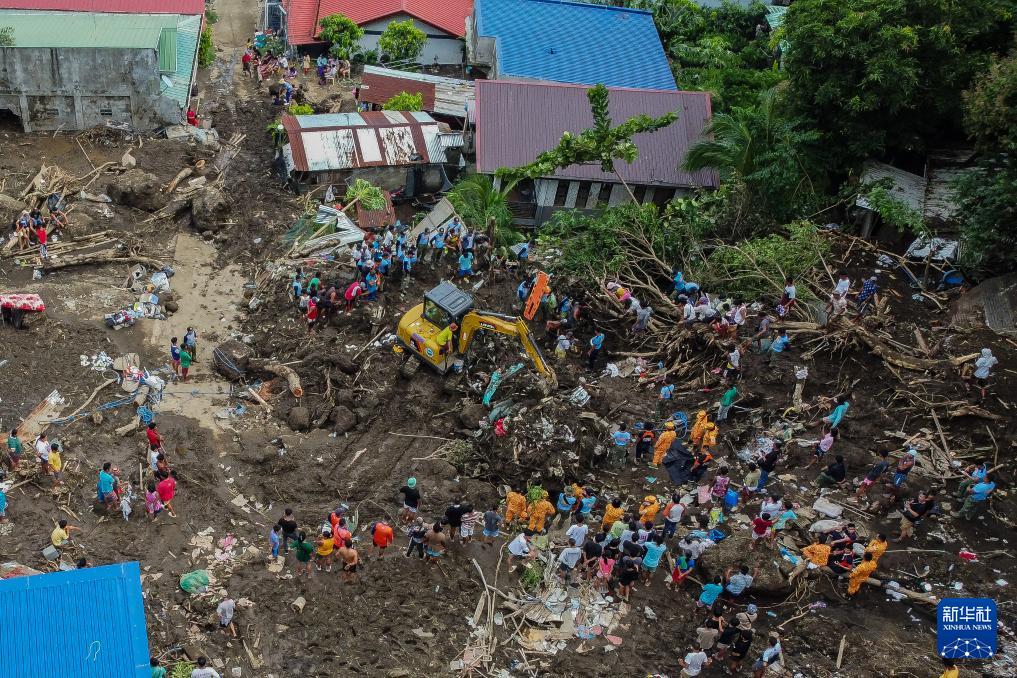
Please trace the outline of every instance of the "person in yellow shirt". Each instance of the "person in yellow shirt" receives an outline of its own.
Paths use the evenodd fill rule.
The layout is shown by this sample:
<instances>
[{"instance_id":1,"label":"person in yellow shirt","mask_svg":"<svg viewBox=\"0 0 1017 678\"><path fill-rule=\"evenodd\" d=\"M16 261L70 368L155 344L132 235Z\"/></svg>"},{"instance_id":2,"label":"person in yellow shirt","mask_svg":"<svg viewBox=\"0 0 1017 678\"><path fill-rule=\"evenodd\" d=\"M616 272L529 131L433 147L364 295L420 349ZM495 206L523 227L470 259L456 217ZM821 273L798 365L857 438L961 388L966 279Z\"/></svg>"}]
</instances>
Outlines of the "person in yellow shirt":
<instances>
[{"instance_id":1,"label":"person in yellow shirt","mask_svg":"<svg viewBox=\"0 0 1017 678\"><path fill-rule=\"evenodd\" d=\"M654 446L654 451L653 460L651 466L656 467L660 465L668 450L676 438L675 426L672 420L665 423L664 429Z\"/></svg>"},{"instance_id":2,"label":"person in yellow shirt","mask_svg":"<svg viewBox=\"0 0 1017 678\"><path fill-rule=\"evenodd\" d=\"M63 547L72 544L71 534L76 531L80 531L80 528L69 525L67 521L62 519L54 529L51 534L51 541L54 547Z\"/></svg>"},{"instance_id":3,"label":"person in yellow shirt","mask_svg":"<svg viewBox=\"0 0 1017 678\"><path fill-rule=\"evenodd\" d=\"M602 528L613 526L613 524L624 516L625 511L622 505L621 499L615 498L605 508L604 515L602 521Z\"/></svg>"},{"instance_id":4,"label":"person in yellow shirt","mask_svg":"<svg viewBox=\"0 0 1017 678\"><path fill-rule=\"evenodd\" d=\"M704 425L700 443L700 447L701 451L707 451L716 446L717 442L718 429L715 423L707 421Z\"/></svg>"},{"instance_id":5,"label":"person in yellow shirt","mask_svg":"<svg viewBox=\"0 0 1017 678\"><path fill-rule=\"evenodd\" d=\"M847 591L849 595L855 595L866 580L876 569L877 565L872 553L866 551L861 562L851 571L849 578L849 583Z\"/></svg>"},{"instance_id":6,"label":"person in yellow shirt","mask_svg":"<svg viewBox=\"0 0 1017 678\"><path fill-rule=\"evenodd\" d=\"M529 530L539 533L543 531L547 517L555 513L555 508L547 499L547 494L545 490L541 499L533 503L529 508Z\"/></svg>"},{"instance_id":7,"label":"person in yellow shirt","mask_svg":"<svg viewBox=\"0 0 1017 678\"><path fill-rule=\"evenodd\" d=\"M827 544L825 535L816 535L814 543L802 549L802 558L789 577L789 583L793 583L794 579L807 569L815 569L827 565L831 551L831 547Z\"/></svg>"},{"instance_id":8,"label":"person in yellow shirt","mask_svg":"<svg viewBox=\"0 0 1017 678\"><path fill-rule=\"evenodd\" d=\"M660 509L660 504L656 496L652 495L647 495L644 499L639 508L640 522L643 523L650 522L652 523Z\"/></svg>"},{"instance_id":9,"label":"person in yellow shirt","mask_svg":"<svg viewBox=\"0 0 1017 678\"><path fill-rule=\"evenodd\" d=\"M507 527L517 520L521 521L526 520L528 516L527 511L526 496L514 491L509 490L506 495L506 511L504 521Z\"/></svg>"},{"instance_id":10,"label":"person in yellow shirt","mask_svg":"<svg viewBox=\"0 0 1017 678\"><path fill-rule=\"evenodd\" d=\"M944 658L943 661L944 669L939 678L959 678L959 669L956 665L956 660L948 658Z\"/></svg>"},{"instance_id":11,"label":"person in yellow shirt","mask_svg":"<svg viewBox=\"0 0 1017 678\"><path fill-rule=\"evenodd\" d=\"M888 548L888 543L886 535L882 533L880 533L868 543L866 547L866 552L873 554L873 561L878 562L879 559Z\"/></svg>"},{"instance_id":12,"label":"person in yellow shirt","mask_svg":"<svg viewBox=\"0 0 1017 678\"><path fill-rule=\"evenodd\" d=\"M53 477L54 485L59 485L63 483L62 479L63 475L62 470L63 465L62 462L60 447L56 442L51 445L51 451L49 457L49 467Z\"/></svg>"},{"instance_id":13,"label":"person in yellow shirt","mask_svg":"<svg viewBox=\"0 0 1017 678\"><path fill-rule=\"evenodd\" d=\"M323 565L327 566L327 571L332 572L333 553L335 549L335 542L331 530L325 530L316 540L316 570L321 571Z\"/></svg>"},{"instance_id":14,"label":"person in yellow shirt","mask_svg":"<svg viewBox=\"0 0 1017 678\"><path fill-rule=\"evenodd\" d=\"M458 329L458 325L453 322L438 333L435 340L439 348L439 355L441 356L449 354L453 352L453 342L454 334Z\"/></svg>"},{"instance_id":15,"label":"person in yellow shirt","mask_svg":"<svg viewBox=\"0 0 1017 678\"><path fill-rule=\"evenodd\" d=\"M704 427L708 420L708 415L706 410L700 410L697 414L690 433L690 439L693 444L694 445L698 446L703 437Z\"/></svg>"}]
</instances>

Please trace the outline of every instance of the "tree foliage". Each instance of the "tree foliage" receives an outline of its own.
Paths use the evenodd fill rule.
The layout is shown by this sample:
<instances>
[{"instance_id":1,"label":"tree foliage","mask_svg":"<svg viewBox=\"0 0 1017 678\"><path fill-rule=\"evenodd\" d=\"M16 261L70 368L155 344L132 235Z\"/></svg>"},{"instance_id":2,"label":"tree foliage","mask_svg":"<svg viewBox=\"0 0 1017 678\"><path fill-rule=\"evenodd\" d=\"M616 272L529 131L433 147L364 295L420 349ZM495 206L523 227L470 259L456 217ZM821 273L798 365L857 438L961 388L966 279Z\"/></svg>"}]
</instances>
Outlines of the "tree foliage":
<instances>
[{"instance_id":1,"label":"tree foliage","mask_svg":"<svg viewBox=\"0 0 1017 678\"><path fill-rule=\"evenodd\" d=\"M212 28L207 26L201 32L199 40L197 60L200 67L207 68L213 64L215 59L215 53L212 35Z\"/></svg>"},{"instance_id":2,"label":"tree foliage","mask_svg":"<svg viewBox=\"0 0 1017 678\"><path fill-rule=\"evenodd\" d=\"M420 93L408 93L404 91L397 94L392 97L383 104L383 110L404 111L421 111L423 104L423 95Z\"/></svg>"},{"instance_id":3,"label":"tree foliage","mask_svg":"<svg viewBox=\"0 0 1017 678\"><path fill-rule=\"evenodd\" d=\"M971 90L965 93L966 117L966 126L971 136L981 148L991 150L1002 148L1012 152L1017 152L1017 51L1013 51L1007 57L994 59L988 71L977 77Z\"/></svg>"},{"instance_id":4,"label":"tree foliage","mask_svg":"<svg viewBox=\"0 0 1017 678\"><path fill-rule=\"evenodd\" d=\"M788 97L798 115L812 119L824 137L833 164L842 165L890 150L921 151L933 140L959 130L961 91L966 88L974 74L987 63L990 52L1005 48L1012 38L1006 27L1012 20L1012 0L983 0L979 2L945 2L941 0L799 0L790 6L784 22L786 40L791 44L785 62L790 84Z\"/></svg>"},{"instance_id":5,"label":"tree foliage","mask_svg":"<svg viewBox=\"0 0 1017 678\"><path fill-rule=\"evenodd\" d=\"M356 49L359 41L364 36L364 30L358 24L341 13L337 13L325 17L320 20L318 38L330 44L329 53L340 58L348 59Z\"/></svg>"},{"instance_id":6,"label":"tree foliage","mask_svg":"<svg viewBox=\"0 0 1017 678\"><path fill-rule=\"evenodd\" d=\"M378 42L379 48L382 52L389 55L390 60L397 62L411 62L416 60L423 50L427 39L426 34L415 26L412 18L407 20L390 22L379 38Z\"/></svg>"},{"instance_id":7,"label":"tree foliage","mask_svg":"<svg viewBox=\"0 0 1017 678\"><path fill-rule=\"evenodd\" d=\"M291 103L286 108L287 112L293 115L311 115L315 112L313 107L309 104Z\"/></svg>"},{"instance_id":8,"label":"tree foliage","mask_svg":"<svg viewBox=\"0 0 1017 678\"><path fill-rule=\"evenodd\" d=\"M614 127L609 110L609 94L605 85L599 84L587 91L595 125L577 135L566 131L555 148L542 153L530 164L515 168L500 168L496 174L511 185L523 179L532 179L552 175L556 170L578 164L598 163L604 173L615 173L624 185L624 180L616 170L615 162L619 159L631 164L638 156L639 150L632 138L637 134L652 133L673 123L678 117L677 112L671 112L656 118L644 114L632 118Z\"/></svg>"},{"instance_id":9,"label":"tree foliage","mask_svg":"<svg viewBox=\"0 0 1017 678\"><path fill-rule=\"evenodd\" d=\"M1017 270L1017 159L1011 154L996 154L981 160L973 171L963 174L955 186L957 196L962 245L961 260L971 274L978 276Z\"/></svg>"},{"instance_id":10,"label":"tree foliage","mask_svg":"<svg viewBox=\"0 0 1017 678\"><path fill-rule=\"evenodd\" d=\"M355 179L352 184L348 187L345 196L346 206L346 210L356 202L366 210L373 211L384 209L386 205L386 201L383 193L381 189L362 179Z\"/></svg>"},{"instance_id":11,"label":"tree foliage","mask_svg":"<svg viewBox=\"0 0 1017 678\"><path fill-rule=\"evenodd\" d=\"M478 174L470 174L463 178L450 190L446 196L457 212L468 225L486 233L489 218L493 217L495 221L495 244L500 246L514 244L523 240L522 234L512 229L512 216L504 193L496 190L490 177Z\"/></svg>"}]
</instances>

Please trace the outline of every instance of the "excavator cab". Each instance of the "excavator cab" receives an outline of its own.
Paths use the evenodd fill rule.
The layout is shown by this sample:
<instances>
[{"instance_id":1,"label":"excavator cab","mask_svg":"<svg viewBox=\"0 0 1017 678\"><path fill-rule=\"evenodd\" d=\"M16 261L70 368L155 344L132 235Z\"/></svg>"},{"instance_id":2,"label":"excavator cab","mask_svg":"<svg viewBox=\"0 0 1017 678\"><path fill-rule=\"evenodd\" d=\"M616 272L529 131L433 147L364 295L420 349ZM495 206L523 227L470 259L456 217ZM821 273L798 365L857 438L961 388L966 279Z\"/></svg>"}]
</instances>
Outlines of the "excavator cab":
<instances>
[{"instance_id":1,"label":"excavator cab","mask_svg":"<svg viewBox=\"0 0 1017 678\"><path fill-rule=\"evenodd\" d=\"M399 346L407 355L400 368L400 375L410 378L422 362L443 375L450 372L456 364L461 363L461 355L467 352L478 330L490 331L518 338L524 349L533 361L536 368L552 386L556 386L556 376L544 359L524 319L498 313L474 310L475 298L446 280L424 294L424 302L408 310L400 320L396 333ZM439 334L453 323L459 327L453 332L451 349L442 354L442 348L437 339Z\"/></svg>"}]
</instances>

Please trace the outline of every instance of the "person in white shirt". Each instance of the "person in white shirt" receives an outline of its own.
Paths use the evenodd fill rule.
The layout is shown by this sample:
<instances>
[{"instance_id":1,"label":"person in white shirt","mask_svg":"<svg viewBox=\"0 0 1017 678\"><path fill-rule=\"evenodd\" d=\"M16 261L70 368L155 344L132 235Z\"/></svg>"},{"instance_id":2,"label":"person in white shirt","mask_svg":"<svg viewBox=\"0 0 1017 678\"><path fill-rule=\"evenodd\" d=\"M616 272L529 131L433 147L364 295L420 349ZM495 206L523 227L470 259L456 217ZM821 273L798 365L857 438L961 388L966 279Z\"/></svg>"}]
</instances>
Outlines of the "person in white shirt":
<instances>
[{"instance_id":1,"label":"person in white shirt","mask_svg":"<svg viewBox=\"0 0 1017 678\"><path fill-rule=\"evenodd\" d=\"M998 359L993 356L991 349L987 348L983 348L980 353L980 357L975 361L975 368L972 376L979 386L982 400L986 397L989 379L994 366L998 364ZM965 383L966 389L970 391L971 387L971 380L966 378Z\"/></svg>"},{"instance_id":2,"label":"person in white shirt","mask_svg":"<svg viewBox=\"0 0 1017 678\"><path fill-rule=\"evenodd\" d=\"M710 665L711 661L704 651L703 652L699 643L695 641L692 645L690 650L683 659L679 660L682 667L681 676L695 677L701 674L704 667Z\"/></svg>"},{"instance_id":3,"label":"person in white shirt","mask_svg":"<svg viewBox=\"0 0 1017 678\"><path fill-rule=\"evenodd\" d=\"M782 649L778 638L776 634L771 634L768 641L770 646L763 652L761 659L754 664L753 669L755 678L761 678L770 666L780 662Z\"/></svg>"},{"instance_id":4,"label":"person in white shirt","mask_svg":"<svg viewBox=\"0 0 1017 678\"><path fill-rule=\"evenodd\" d=\"M691 324L695 319L695 315L693 303L687 298L685 298L683 308L683 321L687 324Z\"/></svg>"},{"instance_id":5,"label":"person in white shirt","mask_svg":"<svg viewBox=\"0 0 1017 678\"><path fill-rule=\"evenodd\" d=\"M220 674L212 668L207 666L207 660L204 656L197 658L197 668L193 669L190 674L190 678L221 678Z\"/></svg>"},{"instance_id":6,"label":"person in white shirt","mask_svg":"<svg viewBox=\"0 0 1017 678\"><path fill-rule=\"evenodd\" d=\"M49 473L49 461L51 449L51 445L46 436L43 432L37 439L35 443L36 456L40 466L41 471L44 475Z\"/></svg>"},{"instance_id":7,"label":"person in white shirt","mask_svg":"<svg viewBox=\"0 0 1017 678\"><path fill-rule=\"evenodd\" d=\"M558 568L567 581L572 582L573 573L582 556L582 549L579 548L574 540L570 540L569 546L562 550L557 559Z\"/></svg>"},{"instance_id":8,"label":"person in white shirt","mask_svg":"<svg viewBox=\"0 0 1017 678\"><path fill-rule=\"evenodd\" d=\"M574 524L570 526L566 532L566 537L580 547L584 545L589 530L589 526L585 524L585 520L583 515L577 514L574 519Z\"/></svg>"},{"instance_id":9,"label":"person in white shirt","mask_svg":"<svg viewBox=\"0 0 1017 678\"><path fill-rule=\"evenodd\" d=\"M534 553L530 548L529 543L532 532L527 529L518 535L508 546L508 550L513 560L520 560L530 558Z\"/></svg>"},{"instance_id":10,"label":"person in white shirt","mask_svg":"<svg viewBox=\"0 0 1017 678\"><path fill-rule=\"evenodd\" d=\"M841 295L846 296L850 289L851 285L851 281L847 274L841 271L832 294L837 295Z\"/></svg>"}]
</instances>

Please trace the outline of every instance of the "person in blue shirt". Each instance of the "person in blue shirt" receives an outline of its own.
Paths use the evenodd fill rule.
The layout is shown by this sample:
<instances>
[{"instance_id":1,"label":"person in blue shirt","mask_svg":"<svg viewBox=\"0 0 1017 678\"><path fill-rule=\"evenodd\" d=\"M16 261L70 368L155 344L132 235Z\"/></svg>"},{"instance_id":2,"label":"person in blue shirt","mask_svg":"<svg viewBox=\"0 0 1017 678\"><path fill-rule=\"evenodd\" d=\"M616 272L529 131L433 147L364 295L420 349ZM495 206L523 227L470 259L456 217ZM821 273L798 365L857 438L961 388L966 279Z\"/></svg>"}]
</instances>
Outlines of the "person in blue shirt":
<instances>
[{"instance_id":1,"label":"person in blue shirt","mask_svg":"<svg viewBox=\"0 0 1017 678\"><path fill-rule=\"evenodd\" d=\"M472 252L467 250L458 258L458 277L466 279L472 273L473 256Z\"/></svg>"},{"instance_id":2,"label":"person in blue shirt","mask_svg":"<svg viewBox=\"0 0 1017 678\"><path fill-rule=\"evenodd\" d=\"M516 272L516 275L526 275L526 270L528 261L530 246L530 242L528 241L521 245L517 255L518 265Z\"/></svg>"},{"instance_id":3,"label":"person in blue shirt","mask_svg":"<svg viewBox=\"0 0 1017 678\"><path fill-rule=\"evenodd\" d=\"M377 269L379 274L384 275L388 274L392 266L392 258L391 254L385 253L382 257L380 261Z\"/></svg>"},{"instance_id":4,"label":"person in blue shirt","mask_svg":"<svg viewBox=\"0 0 1017 678\"><path fill-rule=\"evenodd\" d=\"M642 558L643 576L645 582L649 583L653 575L660 563L664 554L667 550L663 537L659 534L655 534L644 544L645 552Z\"/></svg>"},{"instance_id":5,"label":"person in blue shirt","mask_svg":"<svg viewBox=\"0 0 1017 678\"><path fill-rule=\"evenodd\" d=\"M824 417L822 421L830 426L831 430L837 429L841 423L849 408L849 397L846 395L842 395L837 398L837 405L828 417Z\"/></svg>"},{"instance_id":6,"label":"person in blue shirt","mask_svg":"<svg viewBox=\"0 0 1017 678\"><path fill-rule=\"evenodd\" d=\"M590 348L588 354L588 369L593 370L597 358L604 344L605 336L603 332L598 329L595 334L591 339L589 343Z\"/></svg>"},{"instance_id":7,"label":"person in blue shirt","mask_svg":"<svg viewBox=\"0 0 1017 678\"><path fill-rule=\"evenodd\" d=\"M612 434L612 438L615 446L615 450L617 458L617 465L623 465L627 458L628 448L632 441L632 437L631 433L627 431L627 424L623 423L619 426L619 430Z\"/></svg>"},{"instance_id":8,"label":"person in blue shirt","mask_svg":"<svg viewBox=\"0 0 1017 678\"><path fill-rule=\"evenodd\" d=\"M696 604L697 608L705 607L709 608L713 606L717 599L723 591L723 578L717 575L712 582L704 585Z\"/></svg>"},{"instance_id":9,"label":"person in blue shirt","mask_svg":"<svg viewBox=\"0 0 1017 678\"><path fill-rule=\"evenodd\" d=\"M408 276L412 274L412 269L417 259L417 254L415 246L411 246L405 250L402 256L402 270L404 274Z\"/></svg>"},{"instance_id":10,"label":"person in blue shirt","mask_svg":"<svg viewBox=\"0 0 1017 678\"><path fill-rule=\"evenodd\" d=\"M570 490L570 488L567 488L560 493L556 503L556 507L558 511L567 514L572 512L576 506L577 500Z\"/></svg>"},{"instance_id":11,"label":"person in blue shirt","mask_svg":"<svg viewBox=\"0 0 1017 678\"><path fill-rule=\"evenodd\" d=\"M969 466L961 472L966 477L960 484L955 494L955 498L962 499L966 497L970 488L985 479L988 473L988 462L983 460L976 464Z\"/></svg>"},{"instance_id":12,"label":"person in blue shirt","mask_svg":"<svg viewBox=\"0 0 1017 678\"><path fill-rule=\"evenodd\" d=\"M659 396L657 406L657 415L658 419L663 417L668 414L671 407L671 402L673 398L675 388L674 384L665 383L661 388L659 392Z\"/></svg>"},{"instance_id":13,"label":"person in blue shirt","mask_svg":"<svg viewBox=\"0 0 1017 678\"><path fill-rule=\"evenodd\" d=\"M431 239L430 244L433 250L432 261L435 264L439 264L444 253L445 241L445 233L443 229L438 229L437 231Z\"/></svg>"},{"instance_id":14,"label":"person in blue shirt","mask_svg":"<svg viewBox=\"0 0 1017 678\"><path fill-rule=\"evenodd\" d=\"M117 504L117 499L114 491L115 485L115 479L111 472L112 466L110 462L105 462L99 474L97 486L97 498L99 502L104 504L109 508L115 508Z\"/></svg>"},{"instance_id":15,"label":"person in blue shirt","mask_svg":"<svg viewBox=\"0 0 1017 678\"><path fill-rule=\"evenodd\" d=\"M585 516L589 516L596 504L597 498L594 493L593 488L589 487L586 487L582 498L580 499L579 514Z\"/></svg>"},{"instance_id":16,"label":"person in blue shirt","mask_svg":"<svg viewBox=\"0 0 1017 678\"><path fill-rule=\"evenodd\" d=\"M973 520L986 504L990 495L995 491L996 487L993 475L987 474L984 479L976 483L968 489L968 493L964 500L964 504L959 511L953 514L966 520Z\"/></svg>"}]
</instances>

